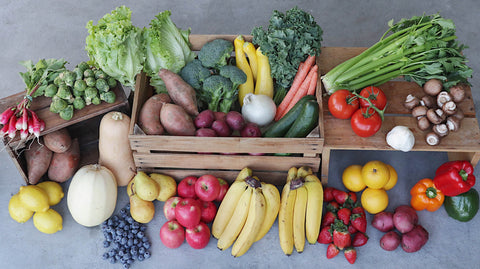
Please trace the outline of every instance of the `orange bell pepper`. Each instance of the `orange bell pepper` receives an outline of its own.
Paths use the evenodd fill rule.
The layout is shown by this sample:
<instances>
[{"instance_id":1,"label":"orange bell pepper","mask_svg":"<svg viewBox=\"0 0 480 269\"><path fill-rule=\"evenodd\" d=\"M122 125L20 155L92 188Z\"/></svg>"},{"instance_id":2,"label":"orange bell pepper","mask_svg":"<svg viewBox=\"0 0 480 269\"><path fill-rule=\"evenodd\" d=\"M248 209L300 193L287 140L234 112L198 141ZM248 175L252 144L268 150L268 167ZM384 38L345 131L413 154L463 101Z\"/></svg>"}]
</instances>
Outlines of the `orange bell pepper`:
<instances>
[{"instance_id":1,"label":"orange bell pepper","mask_svg":"<svg viewBox=\"0 0 480 269\"><path fill-rule=\"evenodd\" d=\"M426 178L422 179L413 186L410 192L411 196L412 196L411 201L411 205L415 210L419 211L425 209L432 212L440 208L444 202L445 196L440 190L436 188L432 179Z\"/></svg>"}]
</instances>

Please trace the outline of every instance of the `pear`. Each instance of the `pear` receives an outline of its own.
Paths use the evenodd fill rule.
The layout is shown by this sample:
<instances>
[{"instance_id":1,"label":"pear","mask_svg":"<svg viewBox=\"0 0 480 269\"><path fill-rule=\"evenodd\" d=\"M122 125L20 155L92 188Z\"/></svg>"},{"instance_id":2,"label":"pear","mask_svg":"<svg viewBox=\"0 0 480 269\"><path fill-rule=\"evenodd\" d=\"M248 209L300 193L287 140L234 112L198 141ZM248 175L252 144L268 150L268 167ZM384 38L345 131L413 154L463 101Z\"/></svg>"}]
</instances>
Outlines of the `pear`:
<instances>
[{"instance_id":1,"label":"pear","mask_svg":"<svg viewBox=\"0 0 480 269\"><path fill-rule=\"evenodd\" d=\"M177 185L175 179L169 176L161 174L155 173L153 173L149 175L152 179L156 181L160 188L160 190L157 198L156 199L163 202L167 201L170 197L172 197L176 195Z\"/></svg>"},{"instance_id":2,"label":"pear","mask_svg":"<svg viewBox=\"0 0 480 269\"><path fill-rule=\"evenodd\" d=\"M153 202L149 201L146 201L140 198L137 194L134 194L130 196L130 213L133 219L138 222L142 223L146 223L150 222L153 218L155 213L155 208Z\"/></svg>"},{"instance_id":3,"label":"pear","mask_svg":"<svg viewBox=\"0 0 480 269\"><path fill-rule=\"evenodd\" d=\"M155 200L158 196L160 189L160 188L157 182L151 178L144 172L140 171L135 175L133 184L134 186L135 192L138 196L140 198L143 200L147 201L151 201Z\"/></svg>"},{"instance_id":4,"label":"pear","mask_svg":"<svg viewBox=\"0 0 480 269\"><path fill-rule=\"evenodd\" d=\"M134 183L134 178L132 178L129 182L127 186L127 195L130 196L136 193L135 191L135 187L133 183Z\"/></svg>"}]
</instances>

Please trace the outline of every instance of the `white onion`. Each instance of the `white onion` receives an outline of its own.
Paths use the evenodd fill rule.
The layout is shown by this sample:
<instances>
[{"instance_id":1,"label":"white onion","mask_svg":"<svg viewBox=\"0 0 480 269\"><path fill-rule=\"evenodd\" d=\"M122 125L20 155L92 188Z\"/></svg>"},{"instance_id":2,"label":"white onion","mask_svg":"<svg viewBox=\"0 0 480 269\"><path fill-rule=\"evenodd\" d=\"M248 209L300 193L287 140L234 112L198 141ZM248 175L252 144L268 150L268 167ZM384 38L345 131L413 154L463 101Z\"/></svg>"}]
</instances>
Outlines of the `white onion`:
<instances>
[{"instance_id":1,"label":"white onion","mask_svg":"<svg viewBox=\"0 0 480 269\"><path fill-rule=\"evenodd\" d=\"M276 106L272 98L266 95L261 94L257 95L250 93L244 97L242 109L242 115L247 122L251 122L256 124L260 126L264 126L272 122L275 116L276 112Z\"/></svg>"}]
</instances>

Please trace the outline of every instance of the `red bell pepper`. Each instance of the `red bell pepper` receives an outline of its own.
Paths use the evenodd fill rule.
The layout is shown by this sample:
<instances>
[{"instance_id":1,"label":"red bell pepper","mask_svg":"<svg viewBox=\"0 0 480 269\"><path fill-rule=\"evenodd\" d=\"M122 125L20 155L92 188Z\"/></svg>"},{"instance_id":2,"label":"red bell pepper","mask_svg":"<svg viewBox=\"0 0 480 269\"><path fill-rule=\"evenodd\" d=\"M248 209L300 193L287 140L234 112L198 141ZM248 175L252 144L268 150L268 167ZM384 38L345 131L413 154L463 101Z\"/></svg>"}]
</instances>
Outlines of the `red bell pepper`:
<instances>
[{"instance_id":1,"label":"red bell pepper","mask_svg":"<svg viewBox=\"0 0 480 269\"><path fill-rule=\"evenodd\" d=\"M447 196L456 196L463 193L469 191L471 187L475 184L476 180L473 174L474 169L471 163L468 161L462 160L464 161L450 161L443 164L437 168L436 173L434 180L435 187L443 192Z\"/></svg>"}]
</instances>

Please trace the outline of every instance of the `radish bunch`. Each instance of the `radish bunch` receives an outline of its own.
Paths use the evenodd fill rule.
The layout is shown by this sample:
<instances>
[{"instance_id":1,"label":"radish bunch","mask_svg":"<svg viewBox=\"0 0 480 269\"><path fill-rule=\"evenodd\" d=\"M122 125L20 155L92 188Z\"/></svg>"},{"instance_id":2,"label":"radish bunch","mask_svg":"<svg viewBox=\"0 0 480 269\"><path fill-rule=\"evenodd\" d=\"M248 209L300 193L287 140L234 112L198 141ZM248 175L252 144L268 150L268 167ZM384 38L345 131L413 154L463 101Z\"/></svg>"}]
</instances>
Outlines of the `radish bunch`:
<instances>
[{"instance_id":1,"label":"radish bunch","mask_svg":"<svg viewBox=\"0 0 480 269\"><path fill-rule=\"evenodd\" d=\"M38 116L34 111L27 108L28 103L29 104L27 96L17 106L13 106L6 109L0 116L0 122L3 126L0 131L0 136L4 137L8 135L11 139L15 138L18 130L20 133L20 138L24 140L31 134L38 138L40 136L40 132L45 129L45 122L41 119Z\"/></svg>"}]
</instances>

